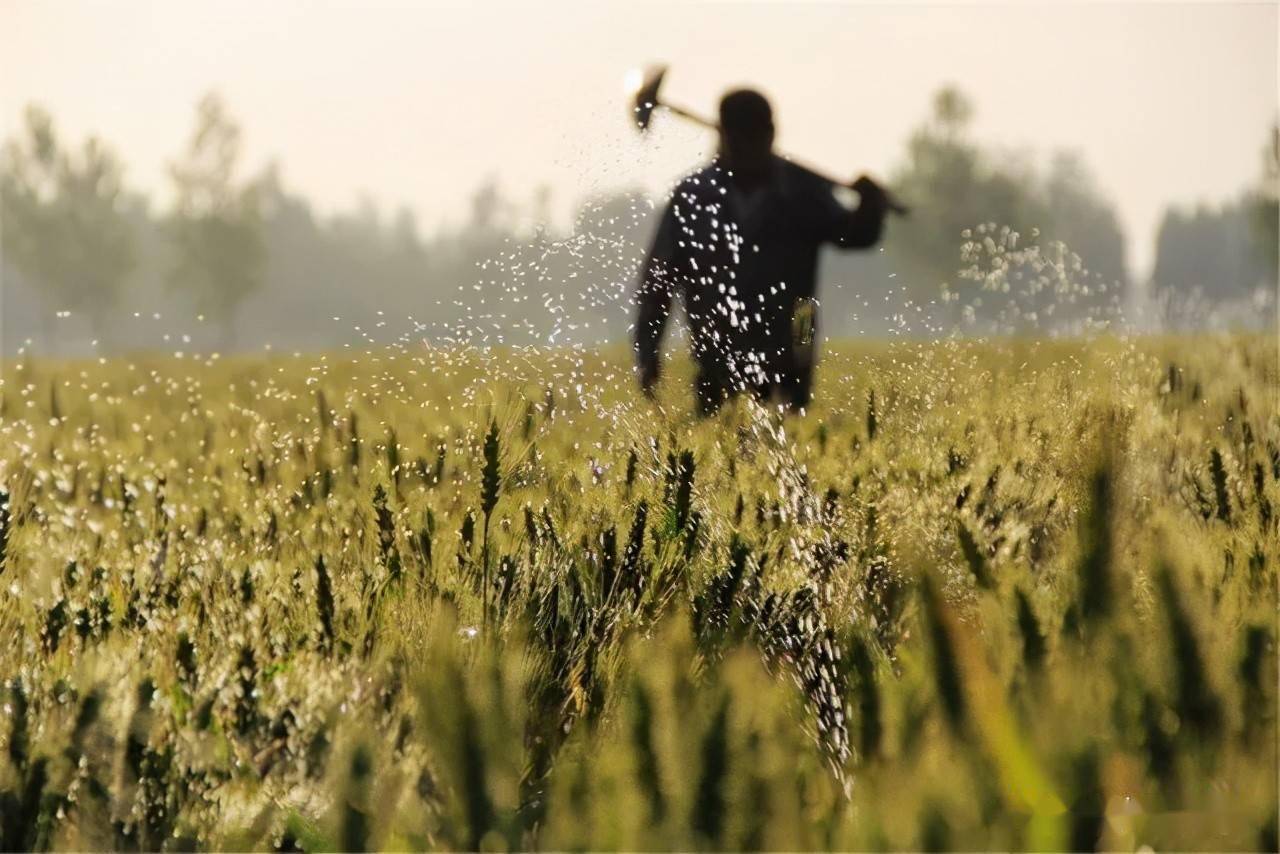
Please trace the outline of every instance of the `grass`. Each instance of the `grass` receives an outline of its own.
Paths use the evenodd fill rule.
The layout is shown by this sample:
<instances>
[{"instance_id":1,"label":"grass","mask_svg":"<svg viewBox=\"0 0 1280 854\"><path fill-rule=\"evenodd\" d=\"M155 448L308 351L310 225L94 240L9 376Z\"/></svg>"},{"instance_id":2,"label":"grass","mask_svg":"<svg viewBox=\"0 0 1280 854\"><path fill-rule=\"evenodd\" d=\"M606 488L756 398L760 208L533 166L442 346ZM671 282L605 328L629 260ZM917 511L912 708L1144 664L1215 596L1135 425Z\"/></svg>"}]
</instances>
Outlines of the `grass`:
<instances>
[{"instance_id":1,"label":"grass","mask_svg":"<svg viewBox=\"0 0 1280 854\"><path fill-rule=\"evenodd\" d=\"M790 419L742 403L703 423L691 418L686 366L677 366L658 405L638 399L623 354L383 350L355 355L207 361L158 357L87 363L20 361L4 366L0 419L0 674L5 675L0 767L0 849L837 849L1110 848L1248 849L1277 847L1276 643L1280 414L1275 342L1245 337L840 345L825 359L814 412Z\"/></svg>"}]
</instances>

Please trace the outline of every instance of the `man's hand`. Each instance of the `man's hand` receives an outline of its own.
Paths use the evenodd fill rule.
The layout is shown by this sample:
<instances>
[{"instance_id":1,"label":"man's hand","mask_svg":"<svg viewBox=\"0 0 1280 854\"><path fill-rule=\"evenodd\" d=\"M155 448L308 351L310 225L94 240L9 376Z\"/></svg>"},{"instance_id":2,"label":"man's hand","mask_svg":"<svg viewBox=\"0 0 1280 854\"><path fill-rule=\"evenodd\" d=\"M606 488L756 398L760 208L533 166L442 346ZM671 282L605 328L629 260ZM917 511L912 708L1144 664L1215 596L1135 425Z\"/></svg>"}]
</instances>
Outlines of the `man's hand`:
<instances>
[{"instance_id":1,"label":"man's hand","mask_svg":"<svg viewBox=\"0 0 1280 854\"><path fill-rule=\"evenodd\" d=\"M887 192L878 184L868 176L862 174L850 187L859 194L860 205L866 205L872 208L883 210L889 207L889 197Z\"/></svg>"},{"instance_id":2,"label":"man's hand","mask_svg":"<svg viewBox=\"0 0 1280 854\"><path fill-rule=\"evenodd\" d=\"M906 216L910 210L887 190L866 175L861 175L850 187L859 194L862 204L881 213L890 212Z\"/></svg>"}]
</instances>

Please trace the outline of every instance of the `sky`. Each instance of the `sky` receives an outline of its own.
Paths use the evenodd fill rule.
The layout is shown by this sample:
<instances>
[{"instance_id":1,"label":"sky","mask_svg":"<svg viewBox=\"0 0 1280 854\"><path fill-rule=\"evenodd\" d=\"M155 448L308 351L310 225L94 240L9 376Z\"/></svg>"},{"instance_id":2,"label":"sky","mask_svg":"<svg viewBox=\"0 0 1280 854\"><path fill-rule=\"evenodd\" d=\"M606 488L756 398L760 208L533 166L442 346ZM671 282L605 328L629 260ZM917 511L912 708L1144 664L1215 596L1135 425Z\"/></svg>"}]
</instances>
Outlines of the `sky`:
<instances>
[{"instance_id":1,"label":"sky","mask_svg":"<svg viewBox=\"0 0 1280 854\"><path fill-rule=\"evenodd\" d=\"M285 186L310 198L323 213L350 209L368 197L386 210L409 207L425 232L462 219L473 190L493 178L508 196L527 203L541 185L551 189L555 217L563 223L583 197L636 185L657 193L712 151L708 133L667 120L641 140L628 125L623 79L630 68L662 61L671 65L663 95L710 113L721 91L744 83L763 89L774 101L780 147L838 174L888 176L899 163L909 134L928 115L932 93L945 84L957 85L976 105L972 134L984 144L1043 163L1058 149L1079 153L1116 207L1128 239L1130 270L1140 278L1149 272L1158 222L1166 206L1227 199L1258 178L1267 129L1277 117L1277 3L1035 3L973 4L549 2L501 3L127 0L0 0L0 134L12 135L28 102L48 107L66 139L96 133L115 147L128 164L127 181L165 203L168 164L186 145L199 96L216 89L245 128L247 173L278 160Z\"/></svg>"}]
</instances>

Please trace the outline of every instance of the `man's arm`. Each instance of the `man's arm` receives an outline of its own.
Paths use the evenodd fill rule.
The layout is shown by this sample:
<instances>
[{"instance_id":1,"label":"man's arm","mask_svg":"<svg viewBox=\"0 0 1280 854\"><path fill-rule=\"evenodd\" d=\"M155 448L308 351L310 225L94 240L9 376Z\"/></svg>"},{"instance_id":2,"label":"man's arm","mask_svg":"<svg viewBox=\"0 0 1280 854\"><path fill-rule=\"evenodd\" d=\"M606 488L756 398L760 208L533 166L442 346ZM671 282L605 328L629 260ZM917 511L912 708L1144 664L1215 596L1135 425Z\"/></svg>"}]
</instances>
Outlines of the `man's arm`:
<instances>
[{"instance_id":1,"label":"man's arm","mask_svg":"<svg viewBox=\"0 0 1280 854\"><path fill-rule=\"evenodd\" d=\"M844 207L829 190L824 192L821 207L826 240L842 248L863 248L871 246L878 242L882 234L884 220L888 210L888 198L884 190L868 177L862 176L853 184L853 188L859 195L859 206L852 210Z\"/></svg>"},{"instance_id":2,"label":"man's arm","mask_svg":"<svg viewBox=\"0 0 1280 854\"><path fill-rule=\"evenodd\" d=\"M636 294L637 316L633 337L633 341L640 384L646 394L652 394L660 375L660 346L670 312L674 290L670 267L675 255L675 204L674 199L665 210L652 246L644 264Z\"/></svg>"}]
</instances>

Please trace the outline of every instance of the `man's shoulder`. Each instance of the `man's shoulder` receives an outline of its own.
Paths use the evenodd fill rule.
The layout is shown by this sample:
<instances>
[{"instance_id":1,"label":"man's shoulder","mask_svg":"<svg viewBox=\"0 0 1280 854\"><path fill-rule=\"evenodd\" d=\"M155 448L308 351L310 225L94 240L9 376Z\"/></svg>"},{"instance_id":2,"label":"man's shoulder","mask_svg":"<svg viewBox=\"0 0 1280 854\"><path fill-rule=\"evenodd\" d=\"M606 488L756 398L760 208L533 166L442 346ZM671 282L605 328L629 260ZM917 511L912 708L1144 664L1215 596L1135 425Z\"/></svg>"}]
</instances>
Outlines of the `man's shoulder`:
<instances>
[{"instance_id":1,"label":"man's shoulder","mask_svg":"<svg viewBox=\"0 0 1280 854\"><path fill-rule=\"evenodd\" d=\"M676 185L673 191L673 197L688 199L704 199L717 197L723 194L726 185L727 177L722 169L713 162L700 167L684 176Z\"/></svg>"},{"instance_id":2,"label":"man's shoulder","mask_svg":"<svg viewBox=\"0 0 1280 854\"><path fill-rule=\"evenodd\" d=\"M680 184L711 185L723 182L727 176L718 162L714 160L697 167L687 174L681 179Z\"/></svg>"},{"instance_id":3,"label":"man's shoulder","mask_svg":"<svg viewBox=\"0 0 1280 854\"><path fill-rule=\"evenodd\" d=\"M798 165L781 157L776 157L778 172L784 187L792 191L804 194L827 193L831 192L831 185L829 181L806 168Z\"/></svg>"}]
</instances>

